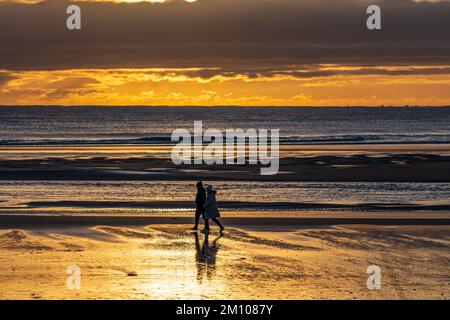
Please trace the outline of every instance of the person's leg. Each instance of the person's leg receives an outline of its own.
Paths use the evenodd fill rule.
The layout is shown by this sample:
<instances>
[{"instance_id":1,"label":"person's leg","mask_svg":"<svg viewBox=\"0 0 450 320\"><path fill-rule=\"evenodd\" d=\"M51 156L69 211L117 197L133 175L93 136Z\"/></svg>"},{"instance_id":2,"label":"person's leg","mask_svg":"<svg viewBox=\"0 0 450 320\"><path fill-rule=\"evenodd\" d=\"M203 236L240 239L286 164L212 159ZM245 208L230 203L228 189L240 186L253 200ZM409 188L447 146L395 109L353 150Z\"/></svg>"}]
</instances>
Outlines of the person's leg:
<instances>
[{"instance_id":1,"label":"person's leg","mask_svg":"<svg viewBox=\"0 0 450 320\"><path fill-rule=\"evenodd\" d=\"M205 220L205 210L202 210L201 215L204 221L205 229L209 230L209 222L206 218Z\"/></svg>"},{"instance_id":2,"label":"person's leg","mask_svg":"<svg viewBox=\"0 0 450 320\"><path fill-rule=\"evenodd\" d=\"M225 228L221 223L219 219L217 218L213 218L212 220L220 227L220 231L223 231Z\"/></svg>"},{"instance_id":3,"label":"person's leg","mask_svg":"<svg viewBox=\"0 0 450 320\"><path fill-rule=\"evenodd\" d=\"M205 232L209 232L210 228L209 224L209 220L208 219L204 219L205 226L204 229Z\"/></svg>"},{"instance_id":4,"label":"person's leg","mask_svg":"<svg viewBox=\"0 0 450 320\"><path fill-rule=\"evenodd\" d=\"M195 224L193 228L191 229L196 230L198 228L199 220L201 215L201 211L197 209L195 213Z\"/></svg>"}]
</instances>

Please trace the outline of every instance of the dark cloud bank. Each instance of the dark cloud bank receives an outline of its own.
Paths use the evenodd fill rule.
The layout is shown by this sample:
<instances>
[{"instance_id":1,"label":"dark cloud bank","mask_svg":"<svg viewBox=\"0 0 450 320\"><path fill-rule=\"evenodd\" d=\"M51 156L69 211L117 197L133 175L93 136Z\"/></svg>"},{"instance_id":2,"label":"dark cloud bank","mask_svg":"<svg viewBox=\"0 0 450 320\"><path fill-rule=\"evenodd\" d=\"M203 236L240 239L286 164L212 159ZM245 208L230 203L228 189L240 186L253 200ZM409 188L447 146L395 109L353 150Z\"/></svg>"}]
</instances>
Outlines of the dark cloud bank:
<instances>
[{"instance_id":1,"label":"dark cloud bank","mask_svg":"<svg viewBox=\"0 0 450 320\"><path fill-rule=\"evenodd\" d=\"M65 26L67 0L52 0L33 5L0 3L0 68L12 70L129 67L184 67L190 66L221 67L228 72L244 72L250 75L255 73L290 69L292 65L298 66L321 63L340 63L367 66L409 64L427 64L446 65L450 63L450 3L446 1L436 3L407 0L368 1L360 0L200 0L195 3L176 1L164 4L148 4L78 3L82 9L82 31L68 31ZM366 9L369 4L379 4L382 9L382 31L370 31L365 28Z\"/></svg>"}]
</instances>

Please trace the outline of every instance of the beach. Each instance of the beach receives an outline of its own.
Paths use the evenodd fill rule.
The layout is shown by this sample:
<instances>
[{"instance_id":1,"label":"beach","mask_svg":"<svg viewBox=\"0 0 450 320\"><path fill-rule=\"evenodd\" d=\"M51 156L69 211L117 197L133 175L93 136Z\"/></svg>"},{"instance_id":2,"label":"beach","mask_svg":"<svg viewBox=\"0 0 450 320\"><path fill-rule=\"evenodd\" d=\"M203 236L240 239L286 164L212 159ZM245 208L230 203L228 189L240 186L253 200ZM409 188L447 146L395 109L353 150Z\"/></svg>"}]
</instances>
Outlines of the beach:
<instances>
[{"instance_id":1,"label":"beach","mask_svg":"<svg viewBox=\"0 0 450 320\"><path fill-rule=\"evenodd\" d=\"M6 180L91 180L122 181L181 180L190 181L194 180L247 181L332 181L355 182L359 181L410 182L450 182L450 144L437 144L391 145L381 144L379 145L333 145L295 146L289 145L280 147L280 171L277 175L263 176L259 175L260 165L192 164L175 165L170 158L171 145L145 146L137 145L45 146L0 146L0 174Z\"/></svg>"},{"instance_id":2,"label":"beach","mask_svg":"<svg viewBox=\"0 0 450 320\"><path fill-rule=\"evenodd\" d=\"M222 219L227 226L224 236L220 237L216 228L205 240L205 235L189 230L191 216L116 217L42 216L29 219L25 216L2 216L2 228L0 234L2 285L0 291L0 299L316 299L449 299L450 230L448 218L422 219L415 217L391 219L382 216L360 220L353 216L354 225L331 214L317 218L313 211L308 214L292 214L287 218L274 219L275 213L270 216L250 214L233 218L231 213ZM368 278L367 269L371 264L379 266L382 273L381 290L369 290L366 283ZM79 290L67 288L67 267L77 265L81 271L81 286Z\"/></svg>"},{"instance_id":3,"label":"beach","mask_svg":"<svg viewBox=\"0 0 450 320\"><path fill-rule=\"evenodd\" d=\"M21 154L20 158L9 157L0 161L0 172L4 180L0 184L0 245L1 299L325 299L449 299L450 233L449 171L448 145L401 147L379 146L316 146L307 152L289 146L283 150L279 175L269 178L258 176L252 166L225 166L177 167L170 163L164 146L159 146L145 156L128 155L129 150L110 155L99 152L96 157L88 156L94 147L76 149L74 156L69 146L50 148L51 152L59 151L59 156L46 154L44 146L34 147L31 159L21 146L7 148ZM194 184L198 179L213 185L219 190L219 206L226 229L221 237L215 227L209 236L192 231ZM373 266L381 270L381 289L369 289L367 268ZM66 286L73 270L80 270L80 287L74 290Z\"/></svg>"},{"instance_id":4,"label":"beach","mask_svg":"<svg viewBox=\"0 0 450 320\"><path fill-rule=\"evenodd\" d=\"M260 176L260 166L247 163L242 165L175 165L171 158L170 131L172 127L190 125L192 111L206 113L202 108L176 109L183 116L167 127L152 118L173 113L171 108L154 109L136 108L127 109L97 108L52 109L37 107L26 110L14 108L16 116L31 117L29 129L19 121L5 121L0 142L0 299L356 299L449 299L450 274L450 133L448 129L448 108L430 110L414 109L355 109L356 113L332 109L277 109L279 117L273 118L274 109L238 110L248 118L254 118L254 127L283 127L280 149L280 170L276 176ZM194 220L196 182L200 180L216 189L218 205L226 229L222 237L214 223L210 236L191 230ZM235 119L235 109L215 109L220 116L215 125L222 129ZM57 122L63 116L67 128L45 126L39 110ZM373 288L371 278L373 270L379 270L379 287ZM99 122L79 114L81 112L104 115ZM79 288L70 285L79 270ZM120 115L132 120L127 127L120 120ZM6 119L10 113L0 108ZM367 124L366 117L377 120ZM309 134L300 134L306 128Z\"/></svg>"}]
</instances>

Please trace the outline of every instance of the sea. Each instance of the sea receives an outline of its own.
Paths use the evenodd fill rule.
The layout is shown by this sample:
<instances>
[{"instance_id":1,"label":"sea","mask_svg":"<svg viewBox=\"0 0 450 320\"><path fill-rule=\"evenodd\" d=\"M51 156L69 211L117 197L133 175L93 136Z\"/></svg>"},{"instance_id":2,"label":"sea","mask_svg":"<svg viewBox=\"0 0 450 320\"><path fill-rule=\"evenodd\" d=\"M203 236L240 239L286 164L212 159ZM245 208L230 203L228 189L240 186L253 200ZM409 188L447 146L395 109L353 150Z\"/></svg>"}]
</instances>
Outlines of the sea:
<instances>
[{"instance_id":1,"label":"sea","mask_svg":"<svg viewBox=\"0 0 450 320\"><path fill-rule=\"evenodd\" d=\"M173 130L183 128L193 130L194 121L202 120L204 129L214 128L223 131L227 129L280 129L280 143L287 145L412 145L437 144L442 145L450 143L450 107L380 107L376 108L358 107L339 108L253 107L106 107L99 106L63 107L48 106L15 107L2 106L0 110L0 147L33 147L38 148L32 156L39 158L39 147L77 145L113 145L117 146L170 144ZM383 205L425 205L433 204L450 205L450 185L445 183L341 182L227 182L216 181L215 185L220 189L220 201L237 201L250 203L244 208L251 210L254 203L287 203L291 202L308 204L307 208L321 208L325 205L336 205L337 210L343 205L351 205L352 209ZM53 203L52 210L60 210L60 207L69 206L65 210L85 211L94 210L66 204L75 201L107 201L126 211L126 202L178 201L192 201L195 191L191 183L184 181L110 181L5 181L0 178L0 212L14 212L21 209L27 212L42 211L46 206L34 204L44 202ZM0 154L0 159L7 161L11 154ZM146 211L171 211L162 207ZM193 209L188 206L182 210ZM106 207L105 212L112 211Z\"/></svg>"},{"instance_id":2,"label":"sea","mask_svg":"<svg viewBox=\"0 0 450 320\"><path fill-rule=\"evenodd\" d=\"M71 107L40 106L32 107L14 107L2 106L0 110L0 145L46 145L83 144L165 144L170 143L173 130L181 128L192 130L194 121L202 121L204 129L213 128L223 131L227 129L280 129L281 143L294 145L327 144L405 144L450 143L450 107L398 107L394 108L340 107L335 108L261 107L102 107L95 106Z\"/></svg>"}]
</instances>

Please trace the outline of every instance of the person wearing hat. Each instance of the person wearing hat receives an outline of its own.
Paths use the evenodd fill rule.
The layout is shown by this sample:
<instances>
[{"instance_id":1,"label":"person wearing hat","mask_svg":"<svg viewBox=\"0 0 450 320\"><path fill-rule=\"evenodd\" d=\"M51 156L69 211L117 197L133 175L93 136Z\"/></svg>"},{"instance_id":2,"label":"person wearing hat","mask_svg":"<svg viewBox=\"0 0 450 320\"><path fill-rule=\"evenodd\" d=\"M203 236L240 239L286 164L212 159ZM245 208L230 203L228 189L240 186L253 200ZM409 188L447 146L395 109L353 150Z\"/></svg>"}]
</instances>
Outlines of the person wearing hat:
<instances>
[{"instance_id":1,"label":"person wearing hat","mask_svg":"<svg viewBox=\"0 0 450 320\"><path fill-rule=\"evenodd\" d=\"M210 230L209 225L209 219L213 220L220 228L220 233L224 232L225 227L223 226L219 220L220 214L217 206L216 197L216 192L210 184L206 189L207 193L205 204L205 206L204 204L205 212L204 218L205 222L205 228L201 231L204 233L209 233Z\"/></svg>"}]
</instances>

